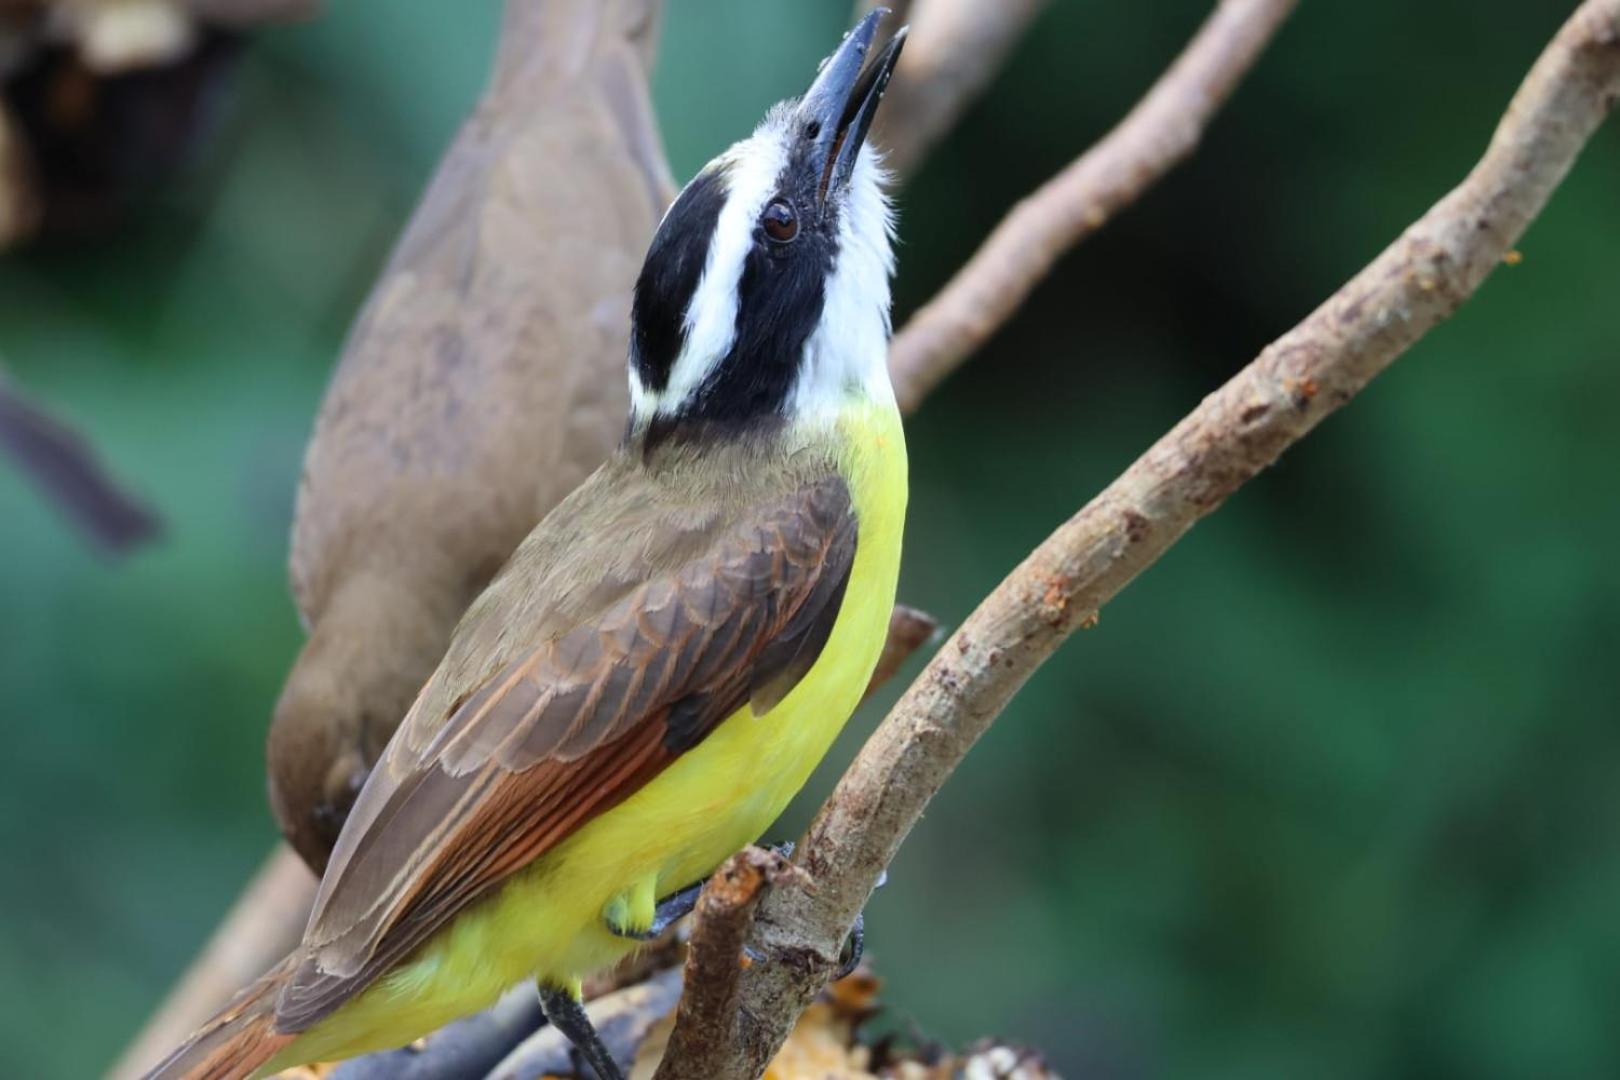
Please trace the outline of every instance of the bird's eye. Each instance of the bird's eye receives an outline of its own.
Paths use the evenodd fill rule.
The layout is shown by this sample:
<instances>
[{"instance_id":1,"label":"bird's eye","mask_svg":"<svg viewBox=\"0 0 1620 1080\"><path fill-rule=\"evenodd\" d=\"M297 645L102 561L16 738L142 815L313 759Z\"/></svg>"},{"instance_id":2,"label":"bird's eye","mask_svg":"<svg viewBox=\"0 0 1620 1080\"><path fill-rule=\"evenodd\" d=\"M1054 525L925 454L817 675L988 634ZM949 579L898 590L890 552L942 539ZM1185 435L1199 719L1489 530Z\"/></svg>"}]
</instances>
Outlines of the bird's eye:
<instances>
[{"instance_id":1,"label":"bird's eye","mask_svg":"<svg viewBox=\"0 0 1620 1080\"><path fill-rule=\"evenodd\" d=\"M792 207L787 201L779 199L770 203L766 208L762 217L763 228L770 239L779 243L788 243L796 238L799 228L798 219Z\"/></svg>"}]
</instances>

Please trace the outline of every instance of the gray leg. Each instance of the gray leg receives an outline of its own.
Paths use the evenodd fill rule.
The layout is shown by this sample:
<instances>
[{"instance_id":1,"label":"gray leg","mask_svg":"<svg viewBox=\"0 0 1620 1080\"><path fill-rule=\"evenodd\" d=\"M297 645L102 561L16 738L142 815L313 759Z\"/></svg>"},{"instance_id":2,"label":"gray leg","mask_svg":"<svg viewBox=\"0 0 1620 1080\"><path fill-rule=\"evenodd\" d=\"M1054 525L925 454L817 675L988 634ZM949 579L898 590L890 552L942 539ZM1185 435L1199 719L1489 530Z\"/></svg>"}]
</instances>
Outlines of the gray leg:
<instances>
[{"instance_id":1,"label":"gray leg","mask_svg":"<svg viewBox=\"0 0 1620 1080\"><path fill-rule=\"evenodd\" d=\"M549 1023L568 1039L584 1062L593 1070L598 1080L625 1080L624 1074L593 1027L581 1003L571 992L542 984L539 988L539 996L542 1009Z\"/></svg>"}]
</instances>

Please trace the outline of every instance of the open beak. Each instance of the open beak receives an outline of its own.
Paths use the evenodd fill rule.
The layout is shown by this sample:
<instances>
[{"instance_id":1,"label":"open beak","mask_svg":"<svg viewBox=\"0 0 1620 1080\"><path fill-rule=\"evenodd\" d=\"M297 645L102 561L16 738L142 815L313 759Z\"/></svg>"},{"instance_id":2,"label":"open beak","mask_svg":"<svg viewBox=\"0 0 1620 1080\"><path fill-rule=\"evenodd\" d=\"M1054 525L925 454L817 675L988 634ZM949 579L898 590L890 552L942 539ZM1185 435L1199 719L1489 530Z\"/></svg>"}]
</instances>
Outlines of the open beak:
<instances>
[{"instance_id":1,"label":"open beak","mask_svg":"<svg viewBox=\"0 0 1620 1080\"><path fill-rule=\"evenodd\" d=\"M812 145L812 159L820 169L819 202L825 204L828 194L847 182L904 44L908 28L902 27L869 65L866 61L876 30L887 9L877 8L862 19L846 36L836 51L824 61L816 79L797 105L805 133Z\"/></svg>"}]
</instances>

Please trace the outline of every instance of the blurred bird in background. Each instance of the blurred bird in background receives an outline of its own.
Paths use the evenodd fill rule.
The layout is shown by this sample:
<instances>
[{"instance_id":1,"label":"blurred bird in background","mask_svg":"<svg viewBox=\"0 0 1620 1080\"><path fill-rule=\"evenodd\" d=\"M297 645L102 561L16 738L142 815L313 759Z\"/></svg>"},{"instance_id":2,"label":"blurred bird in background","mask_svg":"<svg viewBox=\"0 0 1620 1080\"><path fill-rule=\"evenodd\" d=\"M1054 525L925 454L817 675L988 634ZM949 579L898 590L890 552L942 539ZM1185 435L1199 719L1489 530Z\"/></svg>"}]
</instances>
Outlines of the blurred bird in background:
<instances>
[{"instance_id":1,"label":"blurred bird in background","mask_svg":"<svg viewBox=\"0 0 1620 1080\"><path fill-rule=\"evenodd\" d=\"M319 875L360 785L445 649L461 613L543 515L602 462L623 431L630 295L639 260L672 188L647 90L660 6L653 0L514 0L506 10L502 49L489 90L442 163L353 329L315 424L297 505L290 565L295 598L309 634L276 706L268 742L270 799L282 832Z\"/></svg>"}]
</instances>

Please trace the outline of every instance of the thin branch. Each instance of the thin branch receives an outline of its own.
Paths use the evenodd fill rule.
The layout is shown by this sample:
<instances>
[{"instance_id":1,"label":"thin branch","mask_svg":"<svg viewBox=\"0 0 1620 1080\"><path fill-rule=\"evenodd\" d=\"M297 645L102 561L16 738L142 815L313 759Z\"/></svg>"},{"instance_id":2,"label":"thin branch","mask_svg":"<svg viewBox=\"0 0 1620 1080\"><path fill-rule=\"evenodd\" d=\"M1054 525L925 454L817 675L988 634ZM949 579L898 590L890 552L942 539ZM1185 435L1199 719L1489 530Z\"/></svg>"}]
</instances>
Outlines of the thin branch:
<instances>
[{"instance_id":1,"label":"thin branch","mask_svg":"<svg viewBox=\"0 0 1620 1080\"><path fill-rule=\"evenodd\" d=\"M534 986L525 985L508 992L491 1008L449 1024L417 1043L355 1058L341 1063L324 1076L324 1080L472 1080L486 1076L545 1022Z\"/></svg>"},{"instance_id":2,"label":"thin branch","mask_svg":"<svg viewBox=\"0 0 1620 1080\"><path fill-rule=\"evenodd\" d=\"M743 947L751 929L754 914L766 885L782 886L805 874L780 854L749 846L729 859L713 874L703 889L695 913L685 972L686 992L681 996L675 1027L653 1080L711 1080L705 1061L715 1047L735 1044L741 973L744 969Z\"/></svg>"},{"instance_id":3,"label":"thin branch","mask_svg":"<svg viewBox=\"0 0 1620 1080\"><path fill-rule=\"evenodd\" d=\"M22 394L14 385L0 376L0 452L10 457L25 477L101 552L117 556L150 541L162 531L157 513L135 496L126 491L106 469L90 443L81 434Z\"/></svg>"},{"instance_id":4,"label":"thin branch","mask_svg":"<svg viewBox=\"0 0 1620 1080\"><path fill-rule=\"evenodd\" d=\"M988 340L1019 307L1060 256L1096 230L1193 151L1212 118L1294 7L1298 0L1222 0L1185 51L1117 127L1064 170L1018 204L936 297L915 313L891 343L890 369L902 410L911 412L937 383Z\"/></svg>"},{"instance_id":5,"label":"thin branch","mask_svg":"<svg viewBox=\"0 0 1620 1080\"><path fill-rule=\"evenodd\" d=\"M911 32L878 116L876 142L884 148L887 165L903 176L911 175L963 111L987 87L1034 19L1045 9L1049 0L916 0L888 22L895 28L910 20ZM887 3L883 5L897 10L901 5Z\"/></svg>"},{"instance_id":6,"label":"thin branch","mask_svg":"<svg viewBox=\"0 0 1620 1080\"><path fill-rule=\"evenodd\" d=\"M681 968L671 967L644 981L616 991L590 1003L586 1012L616 1060L627 1061L637 1056L652 1030L674 1010L681 994L682 977ZM484 1080L530 1080L575 1075L570 1044L556 1029L548 1025L540 1029L514 1049ZM468 1080L483 1075L478 1073L450 1074Z\"/></svg>"},{"instance_id":7,"label":"thin branch","mask_svg":"<svg viewBox=\"0 0 1620 1080\"><path fill-rule=\"evenodd\" d=\"M753 943L769 960L743 973L739 1040L680 1049L683 1059L667 1065L670 1075L749 1080L760 1075L799 1015L827 980L842 941L881 873L942 784L1030 675L1077 628L1093 624L1100 608L1202 518L1356 393L1473 293L1538 214L1604 116L1620 99L1620 0L1586 0L1543 53L1512 101L1484 157L1469 176L1337 293L1201 404L1106 489L1047 539L991 593L937 654L867 743L811 826L798 856L814 888L788 883L769 891L758 912Z\"/></svg>"},{"instance_id":8,"label":"thin branch","mask_svg":"<svg viewBox=\"0 0 1620 1080\"><path fill-rule=\"evenodd\" d=\"M892 612L889 630L881 655L870 679L863 701L871 697L881 686L889 681L915 652L937 632L938 625L935 619L926 613L902 604L897 604Z\"/></svg>"}]
</instances>

